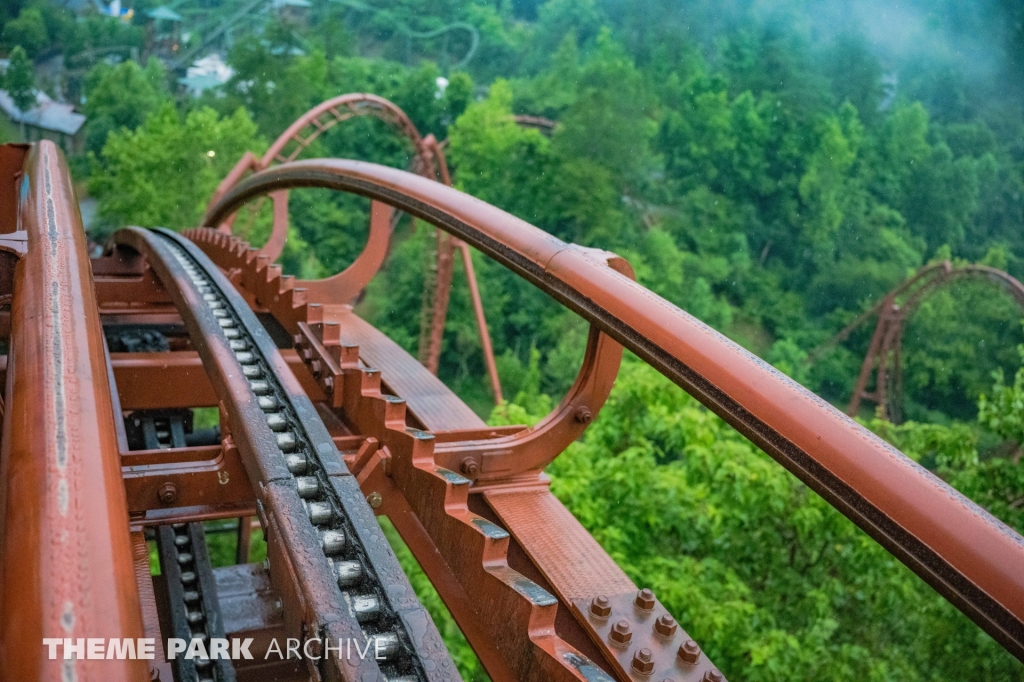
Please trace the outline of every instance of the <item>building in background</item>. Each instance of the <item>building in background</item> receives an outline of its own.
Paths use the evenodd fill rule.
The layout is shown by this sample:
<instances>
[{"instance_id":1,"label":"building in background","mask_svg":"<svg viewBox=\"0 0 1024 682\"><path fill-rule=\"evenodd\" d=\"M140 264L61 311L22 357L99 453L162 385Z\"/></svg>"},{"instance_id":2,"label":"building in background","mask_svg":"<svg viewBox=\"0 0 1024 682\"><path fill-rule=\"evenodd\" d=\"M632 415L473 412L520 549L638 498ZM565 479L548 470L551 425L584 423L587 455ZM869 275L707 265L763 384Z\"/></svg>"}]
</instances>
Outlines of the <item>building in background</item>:
<instances>
[{"instance_id":1,"label":"building in background","mask_svg":"<svg viewBox=\"0 0 1024 682\"><path fill-rule=\"evenodd\" d=\"M36 90L36 105L24 113L14 103L7 91L0 89L0 109L22 134L25 141L31 142L46 139L52 140L61 146L67 154L80 152L84 145L84 136L82 130L86 119L85 115L75 112L73 105L54 101L44 93Z\"/></svg>"}]
</instances>

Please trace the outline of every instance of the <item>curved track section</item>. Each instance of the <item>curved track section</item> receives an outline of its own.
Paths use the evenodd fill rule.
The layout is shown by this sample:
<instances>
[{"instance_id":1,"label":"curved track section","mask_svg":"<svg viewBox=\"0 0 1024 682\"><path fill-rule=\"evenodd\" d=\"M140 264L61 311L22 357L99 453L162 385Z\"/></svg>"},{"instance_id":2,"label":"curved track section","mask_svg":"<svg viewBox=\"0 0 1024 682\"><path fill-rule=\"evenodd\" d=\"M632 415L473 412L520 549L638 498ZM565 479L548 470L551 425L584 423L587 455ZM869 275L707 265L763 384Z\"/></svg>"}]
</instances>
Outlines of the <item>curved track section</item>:
<instances>
[{"instance_id":1,"label":"curved track section","mask_svg":"<svg viewBox=\"0 0 1024 682\"><path fill-rule=\"evenodd\" d=\"M1024 538L910 459L812 393L680 309L598 261L588 251L566 243L497 208L449 188L405 172L368 163L337 160L315 160L288 164L254 175L233 188L206 216L206 225L214 225L249 200L269 192L296 187L324 187L362 195L389 204L452 233L530 281L667 376L746 436L857 524L1019 658L1024 656Z\"/></svg>"},{"instance_id":2,"label":"curved track section","mask_svg":"<svg viewBox=\"0 0 1024 682\"><path fill-rule=\"evenodd\" d=\"M813 362L829 349L844 341L857 329L874 317L878 319L847 409L847 415L856 416L860 413L862 400L869 400L881 407L886 418L895 423L901 422L902 374L901 360L903 335L906 324L924 300L956 281L968 279L986 282L1005 291L1024 312L1024 284L1005 271L983 265L954 265L949 261L942 261L924 267L912 276L895 287L876 305L856 318L826 343L811 352L808 361ZM867 390L874 374L874 390Z\"/></svg>"},{"instance_id":3,"label":"curved track section","mask_svg":"<svg viewBox=\"0 0 1024 682\"><path fill-rule=\"evenodd\" d=\"M351 93L327 100L307 111L279 136L260 159L248 151L219 185L207 207L211 207L218 201L248 173L265 170L275 165L294 161L321 135L340 123L355 117L371 116L388 124L395 132L409 140L415 152L411 168L413 172L451 187L451 177L441 143L431 134L424 137L401 108L385 98L367 93ZM467 245L438 230L434 257L436 267L427 273L419 346L419 360L435 375L438 370L454 266L454 250L460 251L480 338L484 360L496 405L503 401L501 386L471 255ZM269 195L273 203L273 228L267 242L260 249L260 253L273 261L279 258L286 242L288 229L288 191L283 190ZM372 215L370 230L378 256L371 277L383 262L393 224L397 218L393 210L388 213L386 231L378 226L379 220ZM333 297L346 289L335 287L335 282L345 272L320 280L302 282L303 286L325 297ZM236 215L225 215L219 229L229 234ZM537 125L550 124L549 133L554 122L527 117ZM349 303L352 298L334 302Z\"/></svg>"},{"instance_id":4,"label":"curved track section","mask_svg":"<svg viewBox=\"0 0 1024 682\"><path fill-rule=\"evenodd\" d=\"M150 231L134 228L115 233L114 242L144 254L176 305L229 418L231 432L257 497L258 509L268 539L271 581L288 603L303 604L302 610L285 614L286 629L324 654L318 662L319 672L326 680L453 680L459 677L430 619L417 600L354 478L349 473L314 407L280 355L271 338L238 293L210 260L193 244L168 231ZM376 653L365 657L330 657L325 641L335 647L351 640Z\"/></svg>"}]
</instances>

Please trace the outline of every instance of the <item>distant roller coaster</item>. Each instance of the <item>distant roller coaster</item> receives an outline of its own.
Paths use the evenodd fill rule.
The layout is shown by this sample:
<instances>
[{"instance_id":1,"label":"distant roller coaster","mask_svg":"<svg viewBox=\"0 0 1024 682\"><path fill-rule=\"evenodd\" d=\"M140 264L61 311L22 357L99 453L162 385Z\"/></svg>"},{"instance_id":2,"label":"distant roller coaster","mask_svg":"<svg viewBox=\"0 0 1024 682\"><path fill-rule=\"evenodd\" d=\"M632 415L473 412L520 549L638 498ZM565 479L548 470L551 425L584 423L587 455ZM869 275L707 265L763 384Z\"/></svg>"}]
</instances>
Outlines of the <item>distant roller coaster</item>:
<instances>
[{"instance_id":1,"label":"distant roller coaster","mask_svg":"<svg viewBox=\"0 0 1024 682\"><path fill-rule=\"evenodd\" d=\"M1024 311L1024 284L1002 270L982 265L954 265L947 260L925 266L912 276L891 290L876 306L857 317L826 343L810 353L811 362L821 357L824 352L847 339L851 333L875 317L877 322L847 409L847 415L857 416L863 400L870 400L877 405L886 419L898 424L902 418L901 402L902 392L902 342L906 323L925 299L956 280L973 279L989 282L1005 290ZM869 390L873 378L874 388Z\"/></svg>"}]
</instances>

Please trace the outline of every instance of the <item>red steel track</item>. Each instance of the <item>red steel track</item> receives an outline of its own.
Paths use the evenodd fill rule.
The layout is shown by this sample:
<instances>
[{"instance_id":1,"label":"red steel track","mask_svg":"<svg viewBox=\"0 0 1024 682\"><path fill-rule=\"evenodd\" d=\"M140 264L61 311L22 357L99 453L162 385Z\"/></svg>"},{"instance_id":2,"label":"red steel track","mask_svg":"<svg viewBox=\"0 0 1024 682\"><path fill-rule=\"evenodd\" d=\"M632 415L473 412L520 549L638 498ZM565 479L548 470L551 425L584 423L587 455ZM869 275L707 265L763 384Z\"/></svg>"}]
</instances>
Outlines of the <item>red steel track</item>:
<instances>
[{"instance_id":1,"label":"red steel track","mask_svg":"<svg viewBox=\"0 0 1024 682\"><path fill-rule=\"evenodd\" d=\"M280 135L260 159L247 151L218 188L210 204L220 198L248 172L262 170L277 164L295 160L321 135L340 123L358 116L371 116L384 122L411 143L415 152L411 168L414 172L451 186L452 182L441 144L431 135L423 136L404 112L389 100L372 94L354 93L332 98L309 110ZM418 358L433 373L437 374L453 275L454 249L460 251L480 338L485 364L496 404L500 404L503 398L485 315L470 251L464 242L450 238L444 231L438 231L434 268L428 275L428 290L421 318L422 327ZM288 234L288 192L283 191L270 194L273 204L273 225L271 235L260 253L275 261L281 254ZM349 303L360 293L366 284L352 292L345 291L346 299L338 300L340 292L330 278L315 282L302 282L303 287L342 303ZM380 223L370 240L380 259L386 257L387 235ZM229 233L235 216L230 216L219 228ZM389 223L396 218L392 212Z\"/></svg>"},{"instance_id":2,"label":"red steel track","mask_svg":"<svg viewBox=\"0 0 1024 682\"><path fill-rule=\"evenodd\" d=\"M615 380L624 348L634 353L710 408L866 531L1017 657L1024 658L1024 539L851 419L696 319L635 282L629 264L614 254L569 244L430 177L369 163L337 159L285 160L226 180L201 226L179 235L164 230L122 229L90 264L65 165L53 143L0 148L0 330L7 338L0 480L0 680L234 680L456 680L459 675L373 517L387 515L444 601L493 680L721 681L724 677L651 591L637 587L550 491L543 470L597 418ZM407 213L510 269L589 322L592 330L578 378L561 403L536 426L489 427L429 370L354 312L350 302L382 266L394 211ZM221 229L244 204L298 188L321 188L371 199L371 234L363 254L345 271L311 286L285 275L268 254ZM41 637L142 637L161 639L149 668L141 661L48 660ZM169 638L254 637L253 660L168 659L162 641ZM213 568L202 521L240 519L238 564ZM353 660L321 653L324 638L352 638L382 647L381 659ZM313 647L303 660L263 661L271 642L289 636ZM267 539L267 562L248 563L253 516ZM217 407L220 426L205 431L193 423L194 409ZM162 574L152 578L147 540L155 542Z\"/></svg>"}]
</instances>

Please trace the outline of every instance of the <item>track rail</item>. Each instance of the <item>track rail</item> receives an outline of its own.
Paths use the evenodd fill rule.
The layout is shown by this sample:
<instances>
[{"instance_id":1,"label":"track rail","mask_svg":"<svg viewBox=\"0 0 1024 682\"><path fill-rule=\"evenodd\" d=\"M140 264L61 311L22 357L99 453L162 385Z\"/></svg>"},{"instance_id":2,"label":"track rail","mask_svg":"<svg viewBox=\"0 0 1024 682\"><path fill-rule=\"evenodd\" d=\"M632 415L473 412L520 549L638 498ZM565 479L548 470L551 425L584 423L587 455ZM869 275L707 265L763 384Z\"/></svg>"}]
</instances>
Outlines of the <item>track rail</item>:
<instances>
[{"instance_id":1,"label":"track rail","mask_svg":"<svg viewBox=\"0 0 1024 682\"><path fill-rule=\"evenodd\" d=\"M45 139L32 147L24 163L25 173L14 187L4 186L0 201L12 201L20 184L20 202L3 205L20 219L3 221L9 232L0 234L0 247L7 253L13 241L27 247L16 266L6 260L5 275L14 277L0 479L0 680L150 680L147 662L142 660L86 661L83 643L78 660L50 659L41 638L141 638L144 632L134 574L127 506L118 457L118 447L103 338L92 283L85 236L66 165L57 146Z\"/></svg>"},{"instance_id":2,"label":"track rail","mask_svg":"<svg viewBox=\"0 0 1024 682\"><path fill-rule=\"evenodd\" d=\"M401 108L385 98L366 93L349 93L325 101L303 114L258 158L251 152L246 152L217 188L208 205L212 206L248 173L264 170L278 164L294 161L319 137L338 124L356 117L371 116L382 121L410 142L414 150L411 171L451 187L452 181L441 143L431 133L424 137ZM435 375L438 370L453 274L455 249L460 252L495 404L501 404L503 398L484 310L477 283L472 257L468 245L439 230L436 236L435 266L427 275L419 347L420 361ZM371 262L376 264L362 269L368 274L362 287L354 290L337 284L349 271L319 280L305 281L300 283L323 302L350 303L384 262L392 225L398 219L394 211L378 216L376 207L371 207L371 236L365 254L373 254L372 258L360 258L364 266ZM273 205L273 231L259 253L272 261L279 258L286 242L289 225L287 190L270 194ZM231 215L218 227L230 235L235 217Z\"/></svg>"},{"instance_id":3,"label":"track rail","mask_svg":"<svg viewBox=\"0 0 1024 682\"><path fill-rule=\"evenodd\" d=\"M677 383L788 469L879 542L1021 660L1024 655L1024 539L935 476L807 390L676 307L601 263L588 251L563 242L494 207L454 190L405 172L369 163L341 160L314 160L289 163L254 175L235 186L209 211L204 224L217 225L249 200L269 192L298 187L322 187L358 194L386 203L448 231L527 279Z\"/></svg>"},{"instance_id":4,"label":"track rail","mask_svg":"<svg viewBox=\"0 0 1024 682\"><path fill-rule=\"evenodd\" d=\"M459 679L458 675L429 617L420 605L379 528L373 514L308 397L295 380L264 328L230 283L198 248L170 232L133 228L115 233L114 242L143 253L176 304L219 398L226 407L232 435L257 496L258 511L268 538L271 581L285 601L285 625L291 636L314 642L312 651L321 651L317 672L328 680L384 679L403 682ZM381 653L383 659L330 657L321 642L343 643L350 639Z\"/></svg>"}]
</instances>

